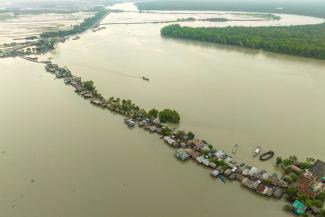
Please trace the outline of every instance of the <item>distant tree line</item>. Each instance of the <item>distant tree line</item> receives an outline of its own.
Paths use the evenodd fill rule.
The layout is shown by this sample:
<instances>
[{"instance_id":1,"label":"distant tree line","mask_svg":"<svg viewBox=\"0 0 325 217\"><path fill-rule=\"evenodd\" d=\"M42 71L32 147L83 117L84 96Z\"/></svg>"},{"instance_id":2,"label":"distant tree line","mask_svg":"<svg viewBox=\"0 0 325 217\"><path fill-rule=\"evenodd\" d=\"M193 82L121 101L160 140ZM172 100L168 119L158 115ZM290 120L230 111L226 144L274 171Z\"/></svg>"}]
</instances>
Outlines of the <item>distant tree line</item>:
<instances>
[{"instance_id":1,"label":"distant tree line","mask_svg":"<svg viewBox=\"0 0 325 217\"><path fill-rule=\"evenodd\" d=\"M276 13L287 14L291 14L304 15L325 18L325 1L320 0L298 1L254 1L250 0L244 1L218 0L175 0L171 1L163 0L156 0L154 1L142 1L136 2L136 4L140 10L146 11L155 10L178 10L185 11L183 10L203 11L201 10L210 11L235 11L244 12L242 11L251 12Z\"/></svg>"},{"instance_id":2,"label":"distant tree line","mask_svg":"<svg viewBox=\"0 0 325 217\"><path fill-rule=\"evenodd\" d=\"M84 19L84 21L80 24L73 26L73 28L68 30L64 30L56 31L45 32L40 35L42 39L43 38L62 37L72 35L81 33L92 27L94 24L107 15L108 12L104 9L101 9L96 12L94 16Z\"/></svg>"},{"instance_id":3,"label":"distant tree line","mask_svg":"<svg viewBox=\"0 0 325 217\"><path fill-rule=\"evenodd\" d=\"M228 45L232 45L256 49L260 49L268 51L307 57L311 57L325 59L325 23L320 24L296 26L256 27L236 27L214 28L203 28L183 27L177 24L167 26L161 29L161 35L163 36L186 39L217 43Z\"/></svg>"}]
</instances>

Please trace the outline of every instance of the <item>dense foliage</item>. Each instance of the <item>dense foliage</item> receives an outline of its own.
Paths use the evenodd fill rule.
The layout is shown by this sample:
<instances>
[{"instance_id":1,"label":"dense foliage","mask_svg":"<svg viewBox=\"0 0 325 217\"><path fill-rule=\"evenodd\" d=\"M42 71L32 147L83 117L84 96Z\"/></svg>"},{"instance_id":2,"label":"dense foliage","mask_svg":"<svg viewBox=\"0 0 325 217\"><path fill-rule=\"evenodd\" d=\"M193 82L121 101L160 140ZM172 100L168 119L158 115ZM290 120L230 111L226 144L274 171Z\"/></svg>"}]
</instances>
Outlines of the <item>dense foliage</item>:
<instances>
[{"instance_id":1,"label":"dense foliage","mask_svg":"<svg viewBox=\"0 0 325 217\"><path fill-rule=\"evenodd\" d=\"M148 117L151 118L157 118L158 116L159 111L158 110L153 108L154 109L149 110L148 113Z\"/></svg>"},{"instance_id":2,"label":"dense foliage","mask_svg":"<svg viewBox=\"0 0 325 217\"><path fill-rule=\"evenodd\" d=\"M180 119L180 116L177 111L168 109L164 109L163 111L159 112L159 118L162 123L170 122L171 123L179 123Z\"/></svg>"},{"instance_id":3,"label":"dense foliage","mask_svg":"<svg viewBox=\"0 0 325 217\"><path fill-rule=\"evenodd\" d=\"M192 10L197 11L202 10L213 11L211 10L220 11L237 11L258 12L271 13L292 14L305 15L317 17L325 17L325 1L319 0L297 1L261 1L247 0L243 1L229 0L187 0L175 0L171 1L163 0L158 0L156 1L140 1L136 3L136 4L140 10Z\"/></svg>"},{"instance_id":4,"label":"dense foliage","mask_svg":"<svg viewBox=\"0 0 325 217\"><path fill-rule=\"evenodd\" d=\"M43 38L58 37L62 37L77 34L81 33L85 31L90 28L107 15L107 11L105 10L100 10L93 16L85 19L81 24L73 26L73 28L69 30L65 30L55 31L45 32L41 34L42 39Z\"/></svg>"},{"instance_id":5,"label":"dense foliage","mask_svg":"<svg viewBox=\"0 0 325 217\"><path fill-rule=\"evenodd\" d=\"M204 28L182 27L177 24L165 27L161 30L161 34L164 36L187 39L196 40L229 45L233 45L250 48L261 49L268 51L277 52L286 54L325 59L325 23L322 24L312 25L272 27L236 27L214 28Z\"/></svg>"},{"instance_id":6,"label":"dense foliage","mask_svg":"<svg viewBox=\"0 0 325 217\"><path fill-rule=\"evenodd\" d=\"M89 91L95 91L96 87L95 89L94 82L90 80L91 81L87 81L83 82L85 88Z\"/></svg>"}]
</instances>

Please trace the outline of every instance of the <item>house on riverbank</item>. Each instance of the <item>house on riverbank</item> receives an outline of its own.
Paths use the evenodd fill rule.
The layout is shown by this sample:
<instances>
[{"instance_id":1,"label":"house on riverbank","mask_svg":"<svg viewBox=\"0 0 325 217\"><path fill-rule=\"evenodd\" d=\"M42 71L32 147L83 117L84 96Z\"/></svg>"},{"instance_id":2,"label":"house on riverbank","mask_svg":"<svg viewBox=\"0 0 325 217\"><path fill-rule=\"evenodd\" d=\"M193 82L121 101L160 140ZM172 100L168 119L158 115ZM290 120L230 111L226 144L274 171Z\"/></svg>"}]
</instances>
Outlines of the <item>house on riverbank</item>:
<instances>
[{"instance_id":1,"label":"house on riverbank","mask_svg":"<svg viewBox=\"0 0 325 217\"><path fill-rule=\"evenodd\" d=\"M323 192L325 192L325 186L322 179L325 175L325 163L319 160L317 160L309 169L300 175L297 181L297 189L300 193L309 197L314 198L319 194Z\"/></svg>"},{"instance_id":2,"label":"house on riverbank","mask_svg":"<svg viewBox=\"0 0 325 217\"><path fill-rule=\"evenodd\" d=\"M311 167L308 171L311 172L316 179L323 179L321 178L325 177L325 162L321 161L322 160L317 160Z\"/></svg>"}]
</instances>

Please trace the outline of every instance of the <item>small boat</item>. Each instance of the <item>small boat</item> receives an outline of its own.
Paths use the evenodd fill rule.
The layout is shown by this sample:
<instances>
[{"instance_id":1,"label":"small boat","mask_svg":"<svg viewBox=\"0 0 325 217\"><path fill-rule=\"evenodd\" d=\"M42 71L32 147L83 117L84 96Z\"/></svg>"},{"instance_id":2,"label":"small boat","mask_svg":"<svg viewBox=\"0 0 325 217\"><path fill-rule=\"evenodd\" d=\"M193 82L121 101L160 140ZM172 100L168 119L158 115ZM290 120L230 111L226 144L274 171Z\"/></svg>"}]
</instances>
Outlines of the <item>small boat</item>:
<instances>
[{"instance_id":1,"label":"small boat","mask_svg":"<svg viewBox=\"0 0 325 217\"><path fill-rule=\"evenodd\" d=\"M233 154L235 155L237 153L239 146L237 143L233 148L232 153Z\"/></svg>"},{"instance_id":2,"label":"small boat","mask_svg":"<svg viewBox=\"0 0 325 217\"><path fill-rule=\"evenodd\" d=\"M259 145L254 152L253 155L253 157L257 157L255 156L259 155L260 151L261 151L261 147Z\"/></svg>"},{"instance_id":3,"label":"small boat","mask_svg":"<svg viewBox=\"0 0 325 217\"><path fill-rule=\"evenodd\" d=\"M146 81L149 81L150 79L146 77L143 76L142 79Z\"/></svg>"},{"instance_id":4,"label":"small boat","mask_svg":"<svg viewBox=\"0 0 325 217\"><path fill-rule=\"evenodd\" d=\"M226 183L225 177L223 175L219 175L218 177L222 182Z\"/></svg>"},{"instance_id":5,"label":"small boat","mask_svg":"<svg viewBox=\"0 0 325 217\"><path fill-rule=\"evenodd\" d=\"M80 38L81 37L77 36L73 38L71 39L73 40L79 40Z\"/></svg>"},{"instance_id":6,"label":"small boat","mask_svg":"<svg viewBox=\"0 0 325 217\"><path fill-rule=\"evenodd\" d=\"M265 161L273 157L274 156L274 152L273 151L269 151L265 153L264 153L260 156L260 160L263 161Z\"/></svg>"}]
</instances>

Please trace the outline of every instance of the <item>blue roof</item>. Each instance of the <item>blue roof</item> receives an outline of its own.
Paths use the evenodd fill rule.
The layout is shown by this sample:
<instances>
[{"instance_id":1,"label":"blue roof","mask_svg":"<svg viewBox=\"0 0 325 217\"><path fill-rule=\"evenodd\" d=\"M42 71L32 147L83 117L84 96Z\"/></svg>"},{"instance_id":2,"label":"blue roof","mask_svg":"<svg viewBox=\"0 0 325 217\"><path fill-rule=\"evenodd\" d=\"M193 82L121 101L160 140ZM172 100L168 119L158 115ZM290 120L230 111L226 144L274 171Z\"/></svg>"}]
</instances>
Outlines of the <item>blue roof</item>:
<instances>
[{"instance_id":1,"label":"blue roof","mask_svg":"<svg viewBox=\"0 0 325 217\"><path fill-rule=\"evenodd\" d=\"M305 213L306 207L301 201L297 200L295 200L293 204L294 212L298 215L303 215Z\"/></svg>"}]
</instances>

